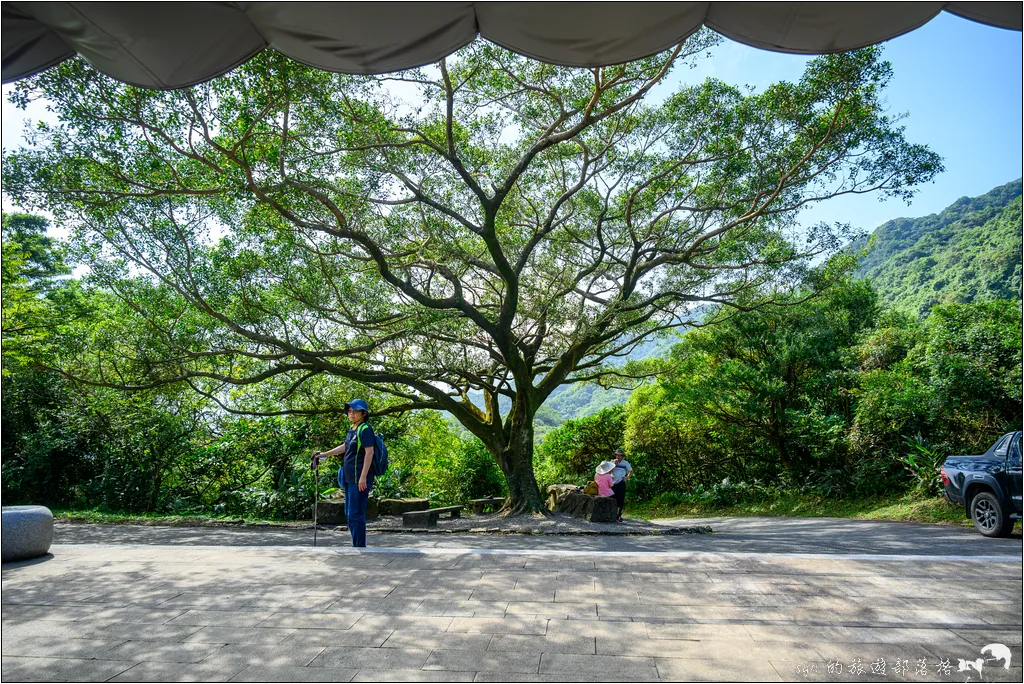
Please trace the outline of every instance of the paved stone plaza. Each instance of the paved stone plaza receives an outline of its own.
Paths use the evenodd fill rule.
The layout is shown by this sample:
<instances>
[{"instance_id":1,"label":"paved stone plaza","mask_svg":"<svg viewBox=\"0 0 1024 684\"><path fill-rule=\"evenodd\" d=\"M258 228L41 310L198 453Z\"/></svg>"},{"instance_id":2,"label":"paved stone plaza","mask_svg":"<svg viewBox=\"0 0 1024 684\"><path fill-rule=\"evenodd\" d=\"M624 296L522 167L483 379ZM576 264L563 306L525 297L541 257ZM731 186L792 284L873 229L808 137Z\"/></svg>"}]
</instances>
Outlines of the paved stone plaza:
<instances>
[{"instance_id":1,"label":"paved stone plaza","mask_svg":"<svg viewBox=\"0 0 1024 684\"><path fill-rule=\"evenodd\" d=\"M970 530L946 530L970 548L990 549L991 555L951 556L717 552L704 549L715 534L664 541L657 550L644 550L645 539L565 538L518 549L531 538L491 538L490 549L471 549L465 536L429 548L356 551L349 548L267 545L195 546L196 531L164 532L158 543L137 543L143 531L107 528L105 534L121 543L57 543L45 559L3 565L3 681L785 681L1021 681L1022 581L1019 537L985 547ZM1011 668L998 661L982 661L983 673L959 671L959 660L976 661L990 642L1011 647ZM95 539L104 533L63 528L57 541ZM370 544L402 542L402 535L377 535Z\"/></svg>"}]
</instances>

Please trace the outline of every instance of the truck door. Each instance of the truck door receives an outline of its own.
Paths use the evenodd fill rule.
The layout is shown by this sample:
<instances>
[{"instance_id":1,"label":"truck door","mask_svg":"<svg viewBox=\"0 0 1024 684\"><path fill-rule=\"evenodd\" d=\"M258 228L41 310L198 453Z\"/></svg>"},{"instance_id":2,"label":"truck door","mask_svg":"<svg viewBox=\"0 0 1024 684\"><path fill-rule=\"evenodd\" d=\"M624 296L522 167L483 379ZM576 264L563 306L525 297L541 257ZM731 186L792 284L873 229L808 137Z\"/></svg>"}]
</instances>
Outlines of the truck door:
<instances>
[{"instance_id":1,"label":"truck door","mask_svg":"<svg viewBox=\"0 0 1024 684\"><path fill-rule=\"evenodd\" d=\"M1021 446L1022 433L1018 432L1013 435L1006 459L1006 470L1010 487L1010 495L1013 501L1017 515L1021 514L1022 510L1022 444Z\"/></svg>"}]
</instances>

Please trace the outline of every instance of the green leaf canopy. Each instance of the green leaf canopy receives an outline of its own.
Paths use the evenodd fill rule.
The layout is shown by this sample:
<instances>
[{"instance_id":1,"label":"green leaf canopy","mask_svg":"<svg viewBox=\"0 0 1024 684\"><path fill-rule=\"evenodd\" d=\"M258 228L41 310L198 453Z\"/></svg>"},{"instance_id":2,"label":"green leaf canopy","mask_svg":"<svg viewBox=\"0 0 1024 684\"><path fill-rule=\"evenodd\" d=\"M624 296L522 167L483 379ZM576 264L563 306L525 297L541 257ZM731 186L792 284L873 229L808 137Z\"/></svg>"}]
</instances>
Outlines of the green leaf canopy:
<instances>
[{"instance_id":1,"label":"green leaf canopy","mask_svg":"<svg viewBox=\"0 0 1024 684\"><path fill-rule=\"evenodd\" d=\"M6 190L21 204L45 207L74 230L79 259L91 265L93 282L124 302L121 330L87 346L69 372L119 386L145 387L183 381L232 410L261 413L269 395L288 401L287 411L337 411L322 404L335 377L390 398L384 412L431 407L449 411L488 447L509 480L512 507L539 507L531 466L533 417L550 393L562 384L632 375L611 363L655 332L687 326L705 304L748 309L783 301L797 282L825 287L843 271L834 260L850 230L846 225L798 229L800 208L836 195L867 193L903 198L942 168L935 153L905 140L901 129L884 111L883 92L891 71L874 48L812 60L802 79L750 94L715 80L682 87L659 102L650 93L673 69L699 59L716 39L702 32L665 53L613 68L571 69L539 63L480 42L431 67L378 77L330 75L267 51L225 77L181 91L154 92L115 83L76 59L18 86L16 100L45 96L61 118L57 126L40 125L26 148L4 158ZM512 401L506 416L497 407L502 394ZM473 390L483 392L483 407L468 399Z\"/></svg>"}]
</instances>

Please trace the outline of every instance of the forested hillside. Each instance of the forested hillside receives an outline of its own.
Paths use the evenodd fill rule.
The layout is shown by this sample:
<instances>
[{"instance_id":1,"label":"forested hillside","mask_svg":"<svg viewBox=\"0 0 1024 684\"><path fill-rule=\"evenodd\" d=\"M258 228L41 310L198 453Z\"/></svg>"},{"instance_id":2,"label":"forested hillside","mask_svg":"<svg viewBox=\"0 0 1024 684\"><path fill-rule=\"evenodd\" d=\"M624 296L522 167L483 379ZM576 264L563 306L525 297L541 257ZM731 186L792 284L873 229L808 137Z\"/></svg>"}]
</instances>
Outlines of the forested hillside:
<instances>
[{"instance_id":1,"label":"forested hillside","mask_svg":"<svg viewBox=\"0 0 1024 684\"><path fill-rule=\"evenodd\" d=\"M856 276L869 278L884 304L906 310L923 319L934 305L1003 299L1020 300L1022 277L1021 199L1022 181L1018 179L975 198L962 197L940 213L918 218L899 218L885 223L874 232L873 244L861 263Z\"/></svg>"}]
</instances>

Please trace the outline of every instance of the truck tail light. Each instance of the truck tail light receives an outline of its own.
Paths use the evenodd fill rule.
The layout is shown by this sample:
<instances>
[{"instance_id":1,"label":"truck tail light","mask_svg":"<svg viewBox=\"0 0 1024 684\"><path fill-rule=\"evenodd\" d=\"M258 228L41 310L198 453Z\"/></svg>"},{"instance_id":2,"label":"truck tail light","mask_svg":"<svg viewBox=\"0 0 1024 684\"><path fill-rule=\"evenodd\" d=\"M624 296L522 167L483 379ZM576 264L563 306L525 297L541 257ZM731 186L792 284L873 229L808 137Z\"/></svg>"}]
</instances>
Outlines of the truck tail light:
<instances>
[{"instance_id":1,"label":"truck tail light","mask_svg":"<svg viewBox=\"0 0 1024 684\"><path fill-rule=\"evenodd\" d=\"M940 471L940 475L942 483L944 486L952 484L948 476L943 466Z\"/></svg>"}]
</instances>

